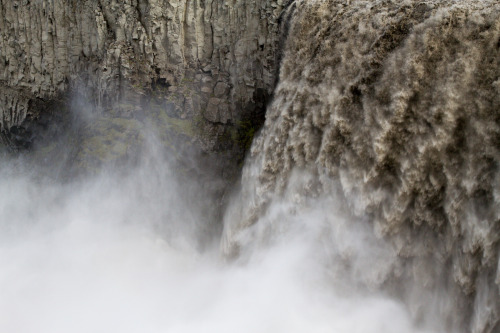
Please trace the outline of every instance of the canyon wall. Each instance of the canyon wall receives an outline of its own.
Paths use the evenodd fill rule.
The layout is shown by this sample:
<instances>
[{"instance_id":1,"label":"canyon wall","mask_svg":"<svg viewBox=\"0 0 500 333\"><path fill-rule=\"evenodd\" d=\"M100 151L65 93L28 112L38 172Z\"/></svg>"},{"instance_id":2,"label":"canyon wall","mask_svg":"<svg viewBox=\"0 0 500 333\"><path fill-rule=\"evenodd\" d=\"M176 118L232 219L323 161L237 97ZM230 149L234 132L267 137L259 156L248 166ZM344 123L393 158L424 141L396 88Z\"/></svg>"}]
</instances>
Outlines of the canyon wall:
<instances>
[{"instance_id":1,"label":"canyon wall","mask_svg":"<svg viewBox=\"0 0 500 333\"><path fill-rule=\"evenodd\" d=\"M51 101L75 98L74 94L83 95L99 110L111 108L118 102L131 106L129 112L148 103L152 98L159 107L170 108L176 118L202 120L204 127L200 142L204 149L213 151L227 127L237 124L242 118L263 117L265 103L274 86L277 72L279 33L278 21L283 5L283 1L159 0L58 0L54 1L2 0L0 4L0 129L4 140L15 145L16 137L27 128L23 121L40 118L40 105Z\"/></svg>"}]
</instances>

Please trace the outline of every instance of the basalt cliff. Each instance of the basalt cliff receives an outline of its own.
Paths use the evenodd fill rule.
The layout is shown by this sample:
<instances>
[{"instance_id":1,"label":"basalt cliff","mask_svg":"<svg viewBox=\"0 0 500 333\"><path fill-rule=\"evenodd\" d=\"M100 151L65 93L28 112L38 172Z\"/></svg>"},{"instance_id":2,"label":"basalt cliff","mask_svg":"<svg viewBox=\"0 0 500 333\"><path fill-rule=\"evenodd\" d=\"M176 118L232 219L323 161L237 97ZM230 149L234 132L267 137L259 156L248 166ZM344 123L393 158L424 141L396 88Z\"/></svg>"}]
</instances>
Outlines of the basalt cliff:
<instances>
[{"instance_id":1,"label":"basalt cliff","mask_svg":"<svg viewBox=\"0 0 500 333\"><path fill-rule=\"evenodd\" d=\"M4 143L14 147L31 145L35 135L32 123L51 114L64 113L60 110L78 95L86 100L91 108L105 112L114 108L134 116L144 107L168 110L169 115L176 119L196 121L204 125L199 145L205 150L229 149L220 139L227 134L228 129L242 122L262 123L265 105L274 87L278 69L280 33L278 21L284 1L164 1L160 0L106 1L16 1L6 0L0 4L0 129Z\"/></svg>"}]
</instances>

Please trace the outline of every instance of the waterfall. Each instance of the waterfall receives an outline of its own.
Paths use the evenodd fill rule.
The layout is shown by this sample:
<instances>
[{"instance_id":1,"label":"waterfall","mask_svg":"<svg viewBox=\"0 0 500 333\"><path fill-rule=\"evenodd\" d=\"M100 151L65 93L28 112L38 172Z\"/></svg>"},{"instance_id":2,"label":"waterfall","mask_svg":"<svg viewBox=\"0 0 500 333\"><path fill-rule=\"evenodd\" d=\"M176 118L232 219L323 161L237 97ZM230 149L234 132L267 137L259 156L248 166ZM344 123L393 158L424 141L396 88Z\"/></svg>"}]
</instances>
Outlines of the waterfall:
<instances>
[{"instance_id":1,"label":"waterfall","mask_svg":"<svg viewBox=\"0 0 500 333\"><path fill-rule=\"evenodd\" d=\"M239 196L226 213L222 249L228 256L242 256L258 243L268 243L290 228L292 221L303 219L318 229L316 237L326 249L316 251L329 268L343 279L383 290L404 300L414 317L423 322L440 318L444 331L495 332L499 329L500 305L499 281L500 223L499 123L500 89L500 5L493 1L352 1L348 5L342 1L296 1L288 10L289 30L273 102L268 108L264 127L254 143L244 171ZM376 238L360 245L364 237L360 229Z\"/></svg>"},{"instance_id":2,"label":"waterfall","mask_svg":"<svg viewBox=\"0 0 500 333\"><path fill-rule=\"evenodd\" d=\"M44 105L26 118L26 126L2 130L11 144L26 142L29 149L9 152L0 145L0 332L134 332L217 333L234 332L449 333L497 333L500 329L500 7L498 0L314 0L237 2L237 6L223 1L163 2L142 0L125 4L111 2L120 11L107 13L113 26L100 16L98 46L111 55L127 45L124 37L149 45L151 37L162 49L144 48L149 60L130 48L113 69L126 71L115 76L124 83L115 99L111 85L104 92L118 101L107 109L96 108L94 90L72 83L74 90L45 106L42 97L20 109ZM86 12L84 25L95 26L94 14L110 8L91 2L78 8ZM263 127L253 136L274 81L274 70L279 62L279 77L267 108ZM125 83L136 59L145 76L129 89ZM253 137L239 180L234 182L235 166ZM31 9L17 4L0 8L11 15ZM71 18L74 2L65 2L63 7L55 7L63 19L67 7ZM19 86L28 101L31 78ZM148 91L149 72L159 75ZM8 72L25 79L12 64ZM45 15L45 3L32 7ZM62 56L70 43L58 43ZM234 33L226 34L223 28L228 21ZM28 23L33 27L45 25L41 20ZM106 35L114 48L106 50ZM196 62L201 55L211 60Z\"/></svg>"}]
</instances>

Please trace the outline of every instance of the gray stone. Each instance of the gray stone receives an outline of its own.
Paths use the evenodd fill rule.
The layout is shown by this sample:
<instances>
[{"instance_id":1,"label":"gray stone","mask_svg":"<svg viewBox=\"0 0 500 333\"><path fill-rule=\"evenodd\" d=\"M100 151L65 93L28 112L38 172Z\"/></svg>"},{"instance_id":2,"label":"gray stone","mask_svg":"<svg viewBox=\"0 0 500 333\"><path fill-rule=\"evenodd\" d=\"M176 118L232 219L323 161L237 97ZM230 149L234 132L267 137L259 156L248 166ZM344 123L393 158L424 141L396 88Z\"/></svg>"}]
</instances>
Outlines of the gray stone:
<instances>
[{"instance_id":1,"label":"gray stone","mask_svg":"<svg viewBox=\"0 0 500 333\"><path fill-rule=\"evenodd\" d=\"M216 96L227 100L232 113L235 105L253 104L253 91L244 89L245 83L230 96L226 85L237 82L236 78L245 77L245 81L254 81L255 87L264 89L270 94L274 86L278 55L277 48L280 36L277 21L283 6L281 0L239 0L229 3L223 0L215 0L208 3L200 1L174 0L170 1L148 0L139 1L91 0L30 1L16 7L13 0L4 0L1 7L0 24L0 93L2 100L0 108L0 130L7 131L13 126L21 124L29 113L36 115L39 110L30 109L31 101L49 100L57 98L72 88L84 87L97 107L105 106L121 100L126 89L135 89L140 92L148 91L152 83L163 77L172 86L191 86L190 90L211 94L214 87L210 75L217 75L217 81L223 81L216 91ZM265 41L264 51L256 52L256 44ZM192 111L198 115L203 111L199 108ZM201 85L209 82L209 88ZM188 93L186 88L180 93Z\"/></svg>"},{"instance_id":2,"label":"gray stone","mask_svg":"<svg viewBox=\"0 0 500 333\"><path fill-rule=\"evenodd\" d=\"M220 99L214 98L210 98L205 111L204 114L205 119L213 123L220 122L220 118L219 109Z\"/></svg>"},{"instance_id":3,"label":"gray stone","mask_svg":"<svg viewBox=\"0 0 500 333\"><path fill-rule=\"evenodd\" d=\"M226 124L232 120L232 117L230 107L227 103L221 103L223 104L219 104L218 108L219 114L219 121L224 124Z\"/></svg>"},{"instance_id":4,"label":"gray stone","mask_svg":"<svg viewBox=\"0 0 500 333\"><path fill-rule=\"evenodd\" d=\"M205 93L212 93L212 86L210 85L203 85L201 89L202 92Z\"/></svg>"},{"instance_id":5,"label":"gray stone","mask_svg":"<svg viewBox=\"0 0 500 333\"><path fill-rule=\"evenodd\" d=\"M229 86L227 83L223 82L217 82L217 83L214 89L214 93L215 97L219 97L220 98L228 95L229 91Z\"/></svg>"}]
</instances>

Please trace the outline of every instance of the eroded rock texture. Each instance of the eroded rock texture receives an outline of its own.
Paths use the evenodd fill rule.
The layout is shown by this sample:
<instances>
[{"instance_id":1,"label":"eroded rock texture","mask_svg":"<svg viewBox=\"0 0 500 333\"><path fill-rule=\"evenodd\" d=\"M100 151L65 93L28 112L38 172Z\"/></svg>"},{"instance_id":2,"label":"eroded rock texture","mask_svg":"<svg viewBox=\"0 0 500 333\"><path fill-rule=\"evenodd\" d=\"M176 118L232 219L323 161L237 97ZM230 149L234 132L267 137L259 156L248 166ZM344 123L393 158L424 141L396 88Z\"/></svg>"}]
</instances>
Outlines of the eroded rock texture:
<instances>
[{"instance_id":1,"label":"eroded rock texture","mask_svg":"<svg viewBox=\"0 0 500 333\"><path fill-rule=\"evenodd\" d=\"M305 170L314 176L296 196L327 196L337 190L345 200L346 210L353 216L369 221L376 233L390 242L399 262L379 280L380 284L394 290L409 302L416 315L432 308L430 303L419 303L423 299L405 286L414 285L418 294L425 290L436 294L446 290L450 303L438 305L436 312L446 324L446 330L469 332L498 332L500 328L500 274L499 270L500 220L500 6L497 1L330 1L296 1L287 14L292 18L274 101L267 111L264 129L252 147L252 158L245 168L240 201L225 222L224 250L231 254L247 245L239 233L255 223L266 210L271 200L285 192L294 169ZM337 183L334 191L329 184L333 181Z\"/></svg>"},{"instance_id":2,"label":"eroded rock texture","mask_svg":"<svg viewBox=\"0 0 500 333\"><path fill-rule=\"evenodd\" d=\"M278 17L283 5L281 0L274 1L164 0L58 0L54 1L2 0L0 4L0 129L6 140L13 137L9 132L11 128L21 126L25 119L36 119L41 113L32 101L44 102L72 93L84 94L96 107L105 109L117 101L125 100L136 105L144 105L153 97L160 106L173 108L180 119L200 117L206 124L203 130L202 145L208 150L214 149L227 124L235 124L244 116L263 109L266 99L274 86L277 63L277 47L279 36Z\"/></svg>"}]
</instances>

